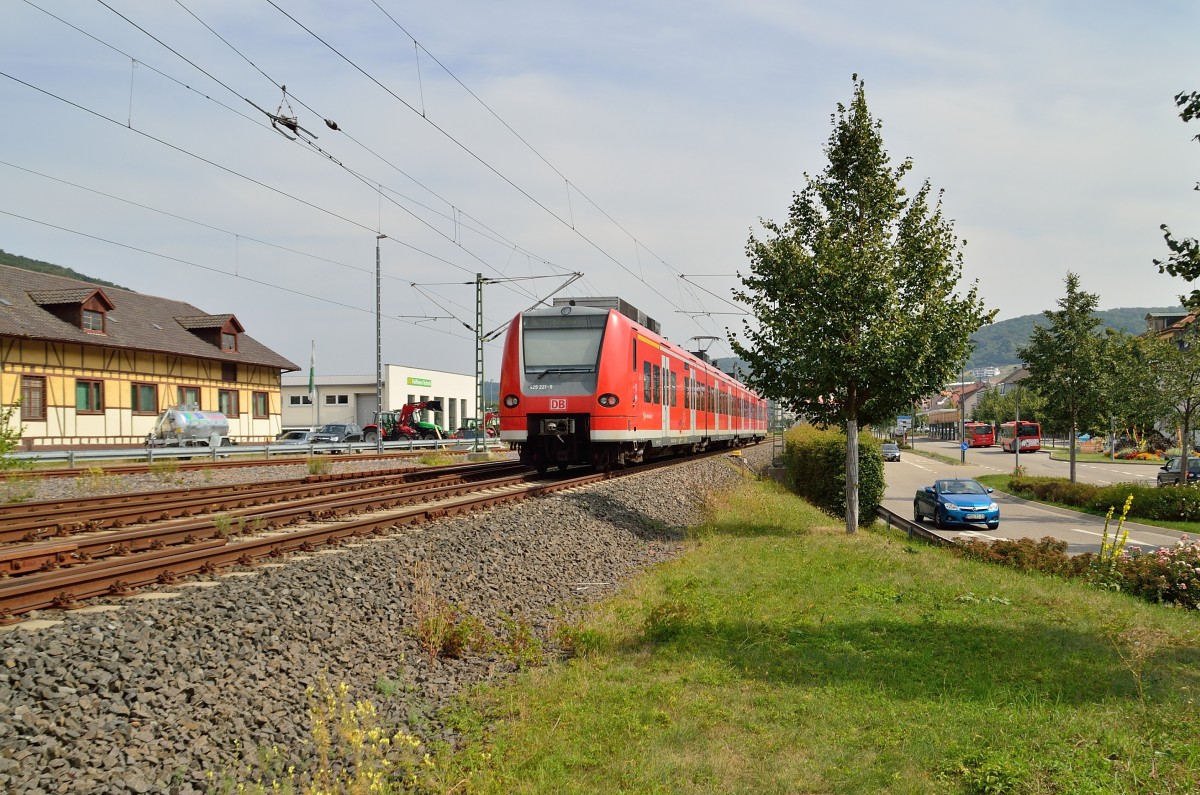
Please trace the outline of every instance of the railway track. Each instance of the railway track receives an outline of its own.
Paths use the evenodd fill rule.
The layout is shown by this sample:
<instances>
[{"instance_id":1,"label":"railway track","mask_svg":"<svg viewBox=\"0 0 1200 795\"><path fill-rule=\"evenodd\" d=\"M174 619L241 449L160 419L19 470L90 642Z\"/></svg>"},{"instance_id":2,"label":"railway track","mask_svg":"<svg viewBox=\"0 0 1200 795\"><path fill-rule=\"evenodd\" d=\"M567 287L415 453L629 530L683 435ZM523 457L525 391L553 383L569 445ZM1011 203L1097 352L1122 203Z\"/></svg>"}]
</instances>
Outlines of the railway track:
<instances>
[{"instance_id":1,"label":"railway track","mask_svg":"<svg viewBox=\"0 0 1200 795\"><path fill-rule=\"evenodd\" d=\"M207 448L196 448L198 461L179 457L161 458L154 462L140 463L95 463L85 467L74 467L49 465L29 470L10 470L0 474L0 481L15 475L22 475L30 472L38 477L55 478L87 478L97 474L108 475L122 475L145 474L169 468L178 471L189 471L251 468L294 465L308 460L304 448L291 453L275 453L272 457L258 458L220 458L213 461ZM413 459L432 454L464 457L476 451L471 447L445 447L377 453L354 453L321 455L320 460L333 462L340 461L355 461Z\"/></svg>"},{"instance_id":2,"label":"railway track","mask_svg":"<svg viewBox=\"0 0 1200 795\"><path fill-rule=\"evenodd\" d=\"M409 470L317 476L228 487L173 490L5 506L0 515L0 623L12 623L37 610L78 608L87 600L129 595L139 588L173 583L189 575L205 575L367 535L382 535L399 528L513 502L675 463L670 459L619 472L572 471L548 477L512 461Z\"/></svg>"}]
</instances>

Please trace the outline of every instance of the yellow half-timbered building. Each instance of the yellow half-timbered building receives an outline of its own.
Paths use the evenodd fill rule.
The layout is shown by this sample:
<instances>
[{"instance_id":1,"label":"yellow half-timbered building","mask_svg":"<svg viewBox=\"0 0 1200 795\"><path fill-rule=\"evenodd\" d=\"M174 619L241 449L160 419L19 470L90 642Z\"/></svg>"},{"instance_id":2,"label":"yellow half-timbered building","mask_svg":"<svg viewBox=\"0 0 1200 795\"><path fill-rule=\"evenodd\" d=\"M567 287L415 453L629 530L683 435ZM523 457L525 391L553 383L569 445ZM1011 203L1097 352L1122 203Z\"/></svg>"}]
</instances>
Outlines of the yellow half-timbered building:
<instances>
[{"instance_id":1,"label":"yellow half-timbered building","mask_svg":"<svg viewBox=\"0 0 1200 795\"><path fill-rule=\"evenodd\" d=\"M143 444L161 410L182 404L228 416L230 438L243 443L266 442L281 429L281 373L299 370L297 366L249 336L233 314L207 315L188 303L17 268L0 265L0 403L17 406L10 423L20 429L25 449Z\"/></svg>"}]
</instances>

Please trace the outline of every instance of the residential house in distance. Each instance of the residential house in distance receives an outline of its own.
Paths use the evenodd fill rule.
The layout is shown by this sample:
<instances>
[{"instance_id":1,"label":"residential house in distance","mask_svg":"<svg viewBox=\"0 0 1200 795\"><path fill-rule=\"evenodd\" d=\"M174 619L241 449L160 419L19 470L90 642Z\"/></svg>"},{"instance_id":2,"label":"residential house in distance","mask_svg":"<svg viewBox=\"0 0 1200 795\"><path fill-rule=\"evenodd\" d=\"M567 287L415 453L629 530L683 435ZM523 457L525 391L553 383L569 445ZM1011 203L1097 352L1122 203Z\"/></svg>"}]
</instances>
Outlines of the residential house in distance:
<instances>
[{"instance_id":1,"label":"residential house in distance","mask_svg":"<svg viewBox=\"0 0 1200 795\"><path fill-rule=\"evenodd\" d=\"M1154 336L1162 336L1165 332L1171 335L1185 327L1193 321L1195 316L1185 311L1185 310L1174 312L1149 312L1145 317L1147 325L1147 334Z\"/></svg>"},{"instance_id":2,"label":"residential house in distance","mask_svg":"<svg viewBox=\"0 0 1200 795\"><path fill-rule=\"evenodd\" d=\"M919 412L922 417L922 424L927 426L931 437L941 439L959 439L961 434L961 423L972 419L975 406L991 385L985 381L954 383L943 392L924 401Z\"/></svg>"},{"instance_id":3,"label":"residential house in distance","mask_svg":"<svg viewBox=\"0 0 1200 795\"><path fill-rule=\"evenodd\" d=\"M1180 312L1176 313L1150 313L1146 315L1147 327L1146 336L1156 337L1161 339L1175 342L1176 346L1182 346L1184 332L1188 330L1196 320L1196 313Z\"/></svg>"},{"instance_id":4,"label":"residential house in distance","mask_svg":"<svg viewBox=\"0 0 1200 795\"><path fill-rule=\"evenodd\" d=\"M281 428L280 374L300 368L248 335L234 314L208 314L188 303L8 266L0 266L0 404L19 406L10 423L20 429L25 449L143 444L161 410L177 405L191 405L201 410L224 412L229 419L232 440L258 444L274 438Z\"/></svg>"}]
</instances>

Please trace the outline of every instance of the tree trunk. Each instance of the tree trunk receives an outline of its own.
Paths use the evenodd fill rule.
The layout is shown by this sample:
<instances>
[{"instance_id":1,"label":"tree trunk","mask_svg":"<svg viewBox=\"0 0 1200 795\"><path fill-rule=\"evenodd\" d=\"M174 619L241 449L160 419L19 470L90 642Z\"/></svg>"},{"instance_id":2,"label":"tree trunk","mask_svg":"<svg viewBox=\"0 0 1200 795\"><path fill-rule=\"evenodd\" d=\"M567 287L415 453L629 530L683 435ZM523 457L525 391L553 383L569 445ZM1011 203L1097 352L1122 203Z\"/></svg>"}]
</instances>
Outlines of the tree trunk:
<instances>
[{"instance_id":1,"label":"tree trunk","mask_svg":"<svg viewBox=\"0 0 1200 795\"><path fill-rule=\"evenodd\" d=\"M846 534L854 534L858 525L859 513L859 502L858 483L859 479L858 458L858 431L856 419L848 419L847 424L847 447L845 492L846 500Z\"/></svg>"},{"instance_id":2,"label":"tree trunk","mask_svg":"<svg viewBox=\"0 0 1200 795\"><path fill-rule=\"evenodd\" d=\"M1076 481L1076 424L1073 419L1070 425L1069 448L1069 480L1073 485Z\"/></svg>"},{"instance_id":3,"label":"tree trunk","mask_svg":"<svg viewBox=\"0 0 1200 795\"><path fill-rule=\"evenodd\" d=\"M1192 410L1190 401L1185 401L1182 420L1181 437L1181 448L1180 477L1178 485L1184 486L1188 485L1189 467L1189 459L1192 447L1190 437L1191 433L1190 424L1190 414Z\"/></svg>"}]
</instances>

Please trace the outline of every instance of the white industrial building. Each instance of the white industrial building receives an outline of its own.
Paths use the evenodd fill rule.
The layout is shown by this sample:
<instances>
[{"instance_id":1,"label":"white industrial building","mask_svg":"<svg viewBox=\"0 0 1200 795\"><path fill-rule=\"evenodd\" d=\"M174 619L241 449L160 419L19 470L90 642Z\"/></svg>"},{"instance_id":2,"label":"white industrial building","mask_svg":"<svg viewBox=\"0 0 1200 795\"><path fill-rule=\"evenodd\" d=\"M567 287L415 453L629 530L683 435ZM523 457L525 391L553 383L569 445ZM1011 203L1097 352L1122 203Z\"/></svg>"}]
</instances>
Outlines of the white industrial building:
<instances>
[{"instance_id":1,"label":"white industrial building","mask_svg":"<svg viewBox=\"0 0 1200 795\"><path fill-rule=\"evenodd\" d=\"M305 429L330 423L349 422L365 425L372 421L377 405L377 386L375 375L316 375L314 379L315 398L310 399L308 373L291 373L282 375L282 425L284 429ZM452 434L463 425L463 420L476 417L476 381L473 375L414 368L400 365L384 365L382 372L382 403L385 410L399 410L407 403L439 400L443 408L441 412L421 411L415 419L436 423Z\"/></svg>"}]
</instances>

